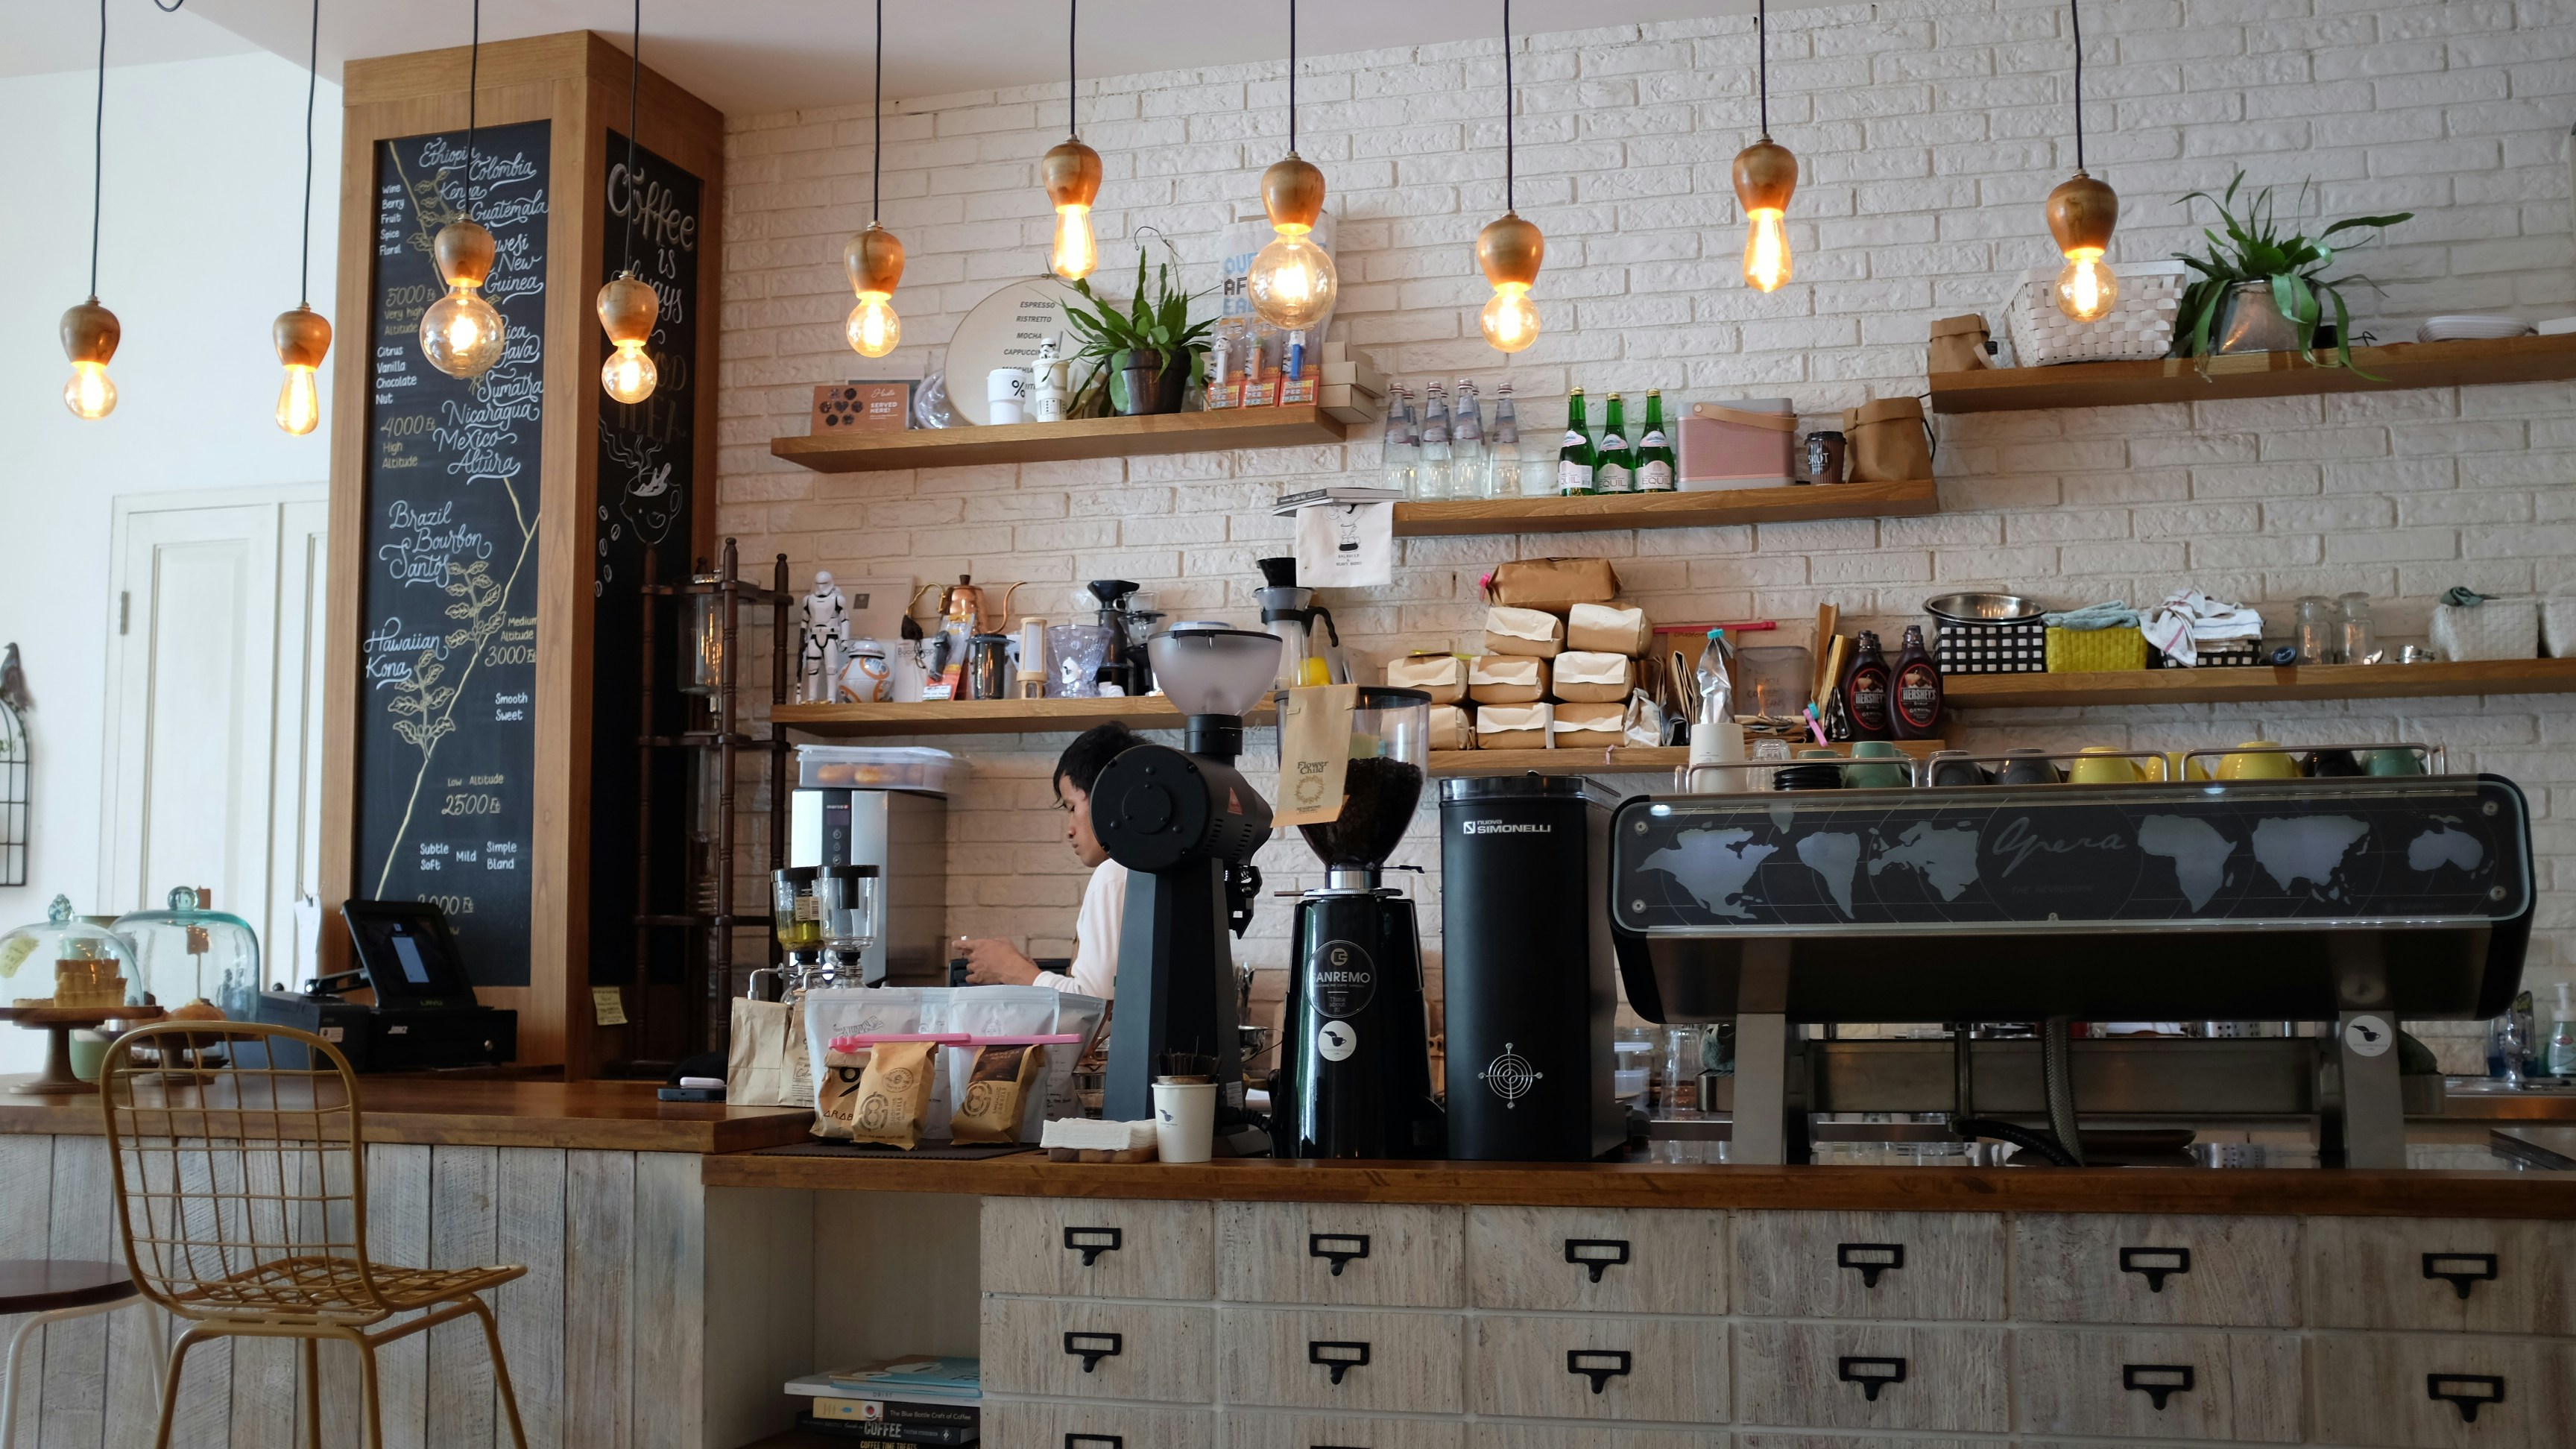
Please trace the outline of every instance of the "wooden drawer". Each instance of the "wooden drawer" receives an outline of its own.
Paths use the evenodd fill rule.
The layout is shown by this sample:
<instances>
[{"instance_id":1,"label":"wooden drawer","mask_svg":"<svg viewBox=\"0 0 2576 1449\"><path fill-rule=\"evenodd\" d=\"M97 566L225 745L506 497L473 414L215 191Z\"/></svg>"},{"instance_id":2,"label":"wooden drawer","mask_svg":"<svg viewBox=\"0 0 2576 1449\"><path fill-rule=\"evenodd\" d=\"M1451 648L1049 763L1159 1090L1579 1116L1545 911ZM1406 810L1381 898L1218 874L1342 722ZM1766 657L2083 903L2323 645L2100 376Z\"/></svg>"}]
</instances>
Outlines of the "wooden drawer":
<instances>
[{"instance_id":1,"label":"wooden drawer","mask_svg":"<svg viewBox=\"0 0 2576 1449\"><path fill-rule=\"evenodd\" d=\"M1478 1415L1720 1424L1728 1419L1727 1335L1724 1321L1606 1316L1494 1316L1474 1320L1469 1392L1470 1404Z\"/></svg>"},{"instance_id":2,"label":"wooden drawer","mask_svg":"<svg viewBox=\"0 0 2576 1449\"><path fill-rule=\"evenodd\" d=\"M2001 1433L2009 1427L2005 1330L1978 1328L1914 1328L1871 1325L1740 1322L1734 1328L1735 1416L1738 1422L1778 1426L1914 1431Z\"/></svg>"},{"instance_id":3,"label":"wooden drawer","mask_svg":"<svg viewBox=\"0 0 2576 1449\"><path fill-rule=\"evenodd\" d=\"M1203 1449L1213 1442L1214 1411L1063 1401L998 1399L988 1396L982 1402L980 1443L999 1449Z\"/></svg>"},{"instance_id":4,"label":"wooden drawer","mask_svg":"<svg viewBox=\"0 0 2576 1449\"><path fill-rule=\"evenodd\" d=\"M1877 1319L2000 1320L2006 1313L2003 1219L1997 1214L1754 1211L1736 1214L1734 1311L1750 1315Z\"/></svg>"},{"instance_id":5,"label":"wooden drawer","mask_svg":"<svg viewBox=\"0 0 2576 1449\"><path fill-rule=\"evenodd\" d=\"M1745 1431L1738 1434L1735 1441L1736 1449L1995 1449L1995 1441L1987 1441L1930 1437L1873 1435L1861 1440L1842 1437L1763 1431Z\"/></svg>"},{"instance_id":6,"label":"wooden drawer","mask_svg":"<svg viewBox=\"0 0 2576 1449\"><path fill-rule=\"evenodd\" d=\"M1465 1426L1457 1420L1381 1418L1271 1410L1228 1410L1223 1415L1226 1449L1464 1449Z\"/></svg>"},{"instance_id":7,"label":"wooden drawer","mask_svg":"<svg viewBox=\"0 0 2576 1449\"><path fill-rule=\"evenodd\" d=\"M2309 1339L2312 1435L2319 1441L2349 1446L2395 1446L2399 1449L2564 1449L2576 1435L2576 1346L2465 1336L2331 1334ZM2501 1401L2478 1404L2471 1422L2455 1400L2434 1397L2436 1392L2471 1397L2497 1392L2500 1379Z\"/></svg>"},{"instance_id":8,"label":"wooden drawer","mask_svg":"<svg viewBox=\"0 0 2576 1449\"><path fill-rule=\"evenodd\" d=\"M1466 1211L1469 1298L1477 1307L1542 1311L1719 1314L1726 1308L1726 1216L1720 1212L1662 1209L1584 1209L1478 1206Z\"/></svg>"},{"instance_id":9,"label":"wooden drawer","mask_svg":"<svg viewBox=\"0 0 2576 1449\"><path fill-rule=\"evenodd\" d=\"M1728 1449L1729 1437L1725 1431L1591 1427L1584 1428L1479 1422L1470 1427L1470 1449ZM1832 1449L1857 1449L1848 1441L1837 1441Z\"/></svg>"},{"instance_id":10,"label":"wooden drawer","mask_svg":"<svg viewBox=\"0 0 2576 1449\"><path fill-rule=\"evenodd\" d=\"M981 1350L984 1387L995 1393L1187 1403L1210 1403L1212 1308L986 1296L981 1309Z\"/></svg>"},{"instance_id":11,"label":"wooden drawer","mask_svg":"<svg viewBox=\"0 0 2576 1449\"><path fill-rule=\"evenodd\" d=\"M1228 1308L1220 1310L1219 1376L1225 1403L1365 1413L1397 1412L1451 1414L1462 1412L1462 1318L1449 1315L1380 1313L1316 1309Z\"/></svg>"},{"instance_id":12,"label":"wooden drawer","mask_svg":"<svg viewBox=\"0 0 2576 1449\"><path fill-rule=\"evenodd\" d=\"M2168 1440L2225 1440L2291 1443L2300 1442L2304 1388L2300 1339L2294 1334L2202 1332L2118 1332L2021 1329L2015 1334L2014 1355L2018 1427L2025 1432Z\"/></svg>"},{"instance_id":13,"label":"wooden drawer","mask_svg":"<svg viewBox=\"0 0 2576 1449\"><path fill-rule=\"evenodd\" d=\"M2092 1214L2023 1214L2013 1224L2016 1317L2045 1322L2295 1328L2299 1323L2296 1268L2300 1221L2292 1217L2159 1216Z\"/></svg>"},{"instance_id":14,"label":"wooden drawer","mask_svg":"<svg viewBox=\"0 0 2576 1449\"><path fill-rule=\"evenodd\" d=\"M2576 1334L2576 1223L2532 1221L2319 1217L2307 1220L2304 1281L2309 1326L2559 1334ZM2566 1430L2576 1441L2576 1424Z\"/></svg>"},{"instance_id":15,"label":"wooden drawer","mask_svg":"<svg viewBox=\"0 0 2576 1449\"><path fill-rule=\"evenodd\" d=\"M981 1279L984 1292L1048 1296L1204 1300L1213 1296L1211 1204L1200 1202L987 1197L982 1204Z\"/></svg>"},{"instance_id":16,"label":"wooden drawer","mask_svg":"<svg viewBox=\"0 0 2576 1449\"><path fill-rule=\"evenodd\" d=\"M1219 1298L1239 1302L1305 1303L1371 1307L1462 1307L1462 1212L1453 1207L1276 1203L1219 1203L1216 1210Z\"/></svg>"}]
</instances>

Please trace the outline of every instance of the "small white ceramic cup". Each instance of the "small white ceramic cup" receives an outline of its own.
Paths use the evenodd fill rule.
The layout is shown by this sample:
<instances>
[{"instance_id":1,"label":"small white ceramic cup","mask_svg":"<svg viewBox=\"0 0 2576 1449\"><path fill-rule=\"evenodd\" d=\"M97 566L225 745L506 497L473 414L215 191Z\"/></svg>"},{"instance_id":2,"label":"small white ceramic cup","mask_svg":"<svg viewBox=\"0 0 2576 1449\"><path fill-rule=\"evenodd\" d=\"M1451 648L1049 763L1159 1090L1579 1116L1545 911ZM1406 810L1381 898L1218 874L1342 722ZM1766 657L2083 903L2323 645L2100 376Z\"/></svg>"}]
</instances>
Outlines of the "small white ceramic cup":
<instances>
[{"instance_id":1,"label":"small white ceramic cup","mask_svg":"<svg viewBox=\"0 0 2576 1449\"><path fill-rule=\"evenodd\" d=\"M1168 1163L1194 1163L1211 1160L1217 1083L1206 1081L1156 1081L1153 1086L1159 1160Z\"/></svg>"}]
</instances>

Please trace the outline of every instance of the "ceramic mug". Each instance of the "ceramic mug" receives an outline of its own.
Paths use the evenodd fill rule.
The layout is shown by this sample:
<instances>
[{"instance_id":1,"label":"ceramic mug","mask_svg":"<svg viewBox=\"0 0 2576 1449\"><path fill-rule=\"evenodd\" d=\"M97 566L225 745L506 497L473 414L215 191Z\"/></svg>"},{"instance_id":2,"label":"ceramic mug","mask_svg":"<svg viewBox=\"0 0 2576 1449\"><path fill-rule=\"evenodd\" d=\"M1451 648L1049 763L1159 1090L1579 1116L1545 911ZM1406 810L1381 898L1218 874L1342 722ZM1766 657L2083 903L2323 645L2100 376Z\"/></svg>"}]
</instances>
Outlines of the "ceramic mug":
<instances>
[{"instance_id":1,"label":"ceramic mug","mask_svg":"<svg viewBox=\"0 0 2576 1449\"><path fill-rule=\"evenodd\" d=\"M2365 762L2367 775L2375 777L2404 777L2419 776L2427 773L2421 758L2413 749L2385 749L2367 752Z\"/></svg>"},{"instance_id":2,"label":"ceramic mug","mask_svg":"<svg viewBox=\"0 0 2576 1449\"><path fill-rule=\"evenodd\" d=\"M1941 751L1934 755L1929 764L1930 783L1936 787L1976 786L1986 783L1984 773L1965 751Z\"/></svg>"},{"instance_id":3,"label":"ceramic mug","mask_svg":"<svg viewBox=\"0 0 2576 1449\"><path fill-rule=\"evenodd\" d=\"M2168 751L2163 753L2161 779L2203 781L2211 779L2209 761L2205 758L2187 758L2188 751Z\"/></svg>"},{"instance_id":4,"label":"ceramic mug","mask_svg":"<svg viewBox=\"0 0 2576 1449\"><path fill-rule=\"evenodd\" d=\"M2083 748L2069 766L2068 778L2070 783L2094 785L2136 782L2147 777L2140 761L2117 754L2112 746L2089 746Z\"/></svg>"},{"instance_id":5,"label":"ceramic mug","mask_svg":"<svg viewBox=\"0 0 2576 1449\"><path fill-rule=\"evenodd\" d=\"M2018 748L2005 751L2008 758L2001 772L2000 782L2009 785L2053 785L2059 783L2056 767L2043 751L2035 748Z\"/></svg>"},{"instance_id":6,"label":"ceramic mug","mask_svg":"<svg viewBox=\"0 0 2576 1449\"><path fill-rule=\"evenodd\" d=\"M2270 752L2279 749L2275 741L2254 740L2239 743L2239 750L2265 750L2265 753L2230 753L2220 759L2214 777L2222 781L2275 780L2302 778L2298 760L2290 754Z\"/></svg>"},{"instance_id":7,"label":"ceramic mug","mask_svg":"<svg viewBox=\"0 0 2576 1449\"><path fill-rule=\"evenodd\" d=\"M1906 768L1898 762L1902 753L1892 741L1856 741L1850 750L1853 763L1845 767L1846 788L1865 789L1891 789L1904 787L1908 782Z\"/></svg>"}]
</instances>

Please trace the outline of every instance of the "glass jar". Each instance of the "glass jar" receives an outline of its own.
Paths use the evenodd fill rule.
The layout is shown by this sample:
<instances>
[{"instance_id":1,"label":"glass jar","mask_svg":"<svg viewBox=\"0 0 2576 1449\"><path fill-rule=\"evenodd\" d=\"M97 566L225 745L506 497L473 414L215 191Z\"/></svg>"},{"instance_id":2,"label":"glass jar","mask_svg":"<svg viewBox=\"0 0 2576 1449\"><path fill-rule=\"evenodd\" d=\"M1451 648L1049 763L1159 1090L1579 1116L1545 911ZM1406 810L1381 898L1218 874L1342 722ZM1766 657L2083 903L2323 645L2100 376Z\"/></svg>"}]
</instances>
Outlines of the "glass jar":
<instances>
[{"instance_id":1,"label":"glass jar","mask_svg":"<svg viewBox=\"0 0 2576 1449\"><path fill-rule=\"evenodd\" d=\"M1422 691L1361 685L1351 714L1342 811L1335 821L1299 826L1300 833L1328 871L1338 868L1373 868L1383 864L1400 844L1412 820L1426 781L1430 696Z\"/></svg>"},{"instance_id":2,"label":"glass jar","mask_svg":"<svg viewBox=\"0 0 2576 1449\"><path fill-rule=\"evenodd\" d=\"M260 953L255 930L243 918L212 909L210 892L182 886L168 892L166 910L134 912L116 921L113 930L133 943L141 969L143 1000L175 1012L211 1006L231 1021L255 1021L261 984Z\"/></svg>"},{"instance_id":3,"label":"glass jar","mask_svg":"<svg viewBox=\"0 0 2576 1449\"><path fill-rule=\"evenodd\" d=\"M2369 610L2370 596L2364 592L2349 592L2340 596L2338 602L2340 613L2339 662L2356 664L2372 662L2378 651L2373 621Z\"/></svg>"},{"instance_id":4,"label":"glass jar","mask_svg":"<svg viewBox=\"0 0 2576 1449\"><path fill-rule=\"evenodd\" d=\"M2335 663L2340 642L2340 613L2333 601L2322 595L2303 596L2296 605L2294 640L2296 663L2303 665Z\"/></svg>"},{"instance_id":5,"label":"glass jar","mask_svg":"<svg viewBox=\"0 0 2576 1449\"><path fill-rule=\"evenodd\" d=\"M704 572L691 578L690 587L705 591L681 594L677 615L675 677L680 692L701 695L717 693L723 680L724 646L722 595L714 590L722 576Z\"/></svg>"},{"instance_id":6,"label":"glass jar","mask_svg":"<svg viewBox=\"0 0 2576 1449\"><path fill-rule=\"evenodd\" d=\"M790 953L814 951L823 944L822 901L818 893L821 867L786 867L773 872L772 903L774 933L781 947Z\"/></svg>"},{"instance_id":7,"label":"glass jar","mask_svg":"<svg viewBox=\"0 0 2576 1449\"><path fill-rule=\"evenodd\" d=\"M863 956L881 938L881 900L879 867L873 863L821 867L812 895L819 903L820 943L828 952L851 957Z\"/></svg>"},{"instance_id":8,"label":"glass jar","mask_svg":"<svg viewBox=\"0 0 2576 1449\"><path fill-rule=\"evenodd\" d=\"M52 1004L56 995L67 991L76 998L72 1005L112 1006L141 1003L143 974L133 944L114 930L76 917L66 896L57 895L50 904L47 922L20 927L0 938L0 980L8 981L10 998L32 1004Z\"/></svg>"}]
</instances>

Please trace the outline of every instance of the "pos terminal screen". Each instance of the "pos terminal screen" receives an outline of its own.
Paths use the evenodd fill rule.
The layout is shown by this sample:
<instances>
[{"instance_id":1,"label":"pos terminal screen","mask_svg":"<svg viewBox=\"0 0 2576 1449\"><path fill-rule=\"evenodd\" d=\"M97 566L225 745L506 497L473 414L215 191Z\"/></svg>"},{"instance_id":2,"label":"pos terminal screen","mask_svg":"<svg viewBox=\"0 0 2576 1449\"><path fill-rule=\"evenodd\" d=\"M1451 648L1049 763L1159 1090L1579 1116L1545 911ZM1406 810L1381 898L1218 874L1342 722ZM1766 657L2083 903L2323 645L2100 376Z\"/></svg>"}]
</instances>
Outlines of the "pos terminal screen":
<instances>
[{"instance_id":1,"label":"pos terminal screen","mask_svg":"<svg viewBox=\"0 0 2576 1449\"><path fill-rule=\"evenodd\" d=\"M343 906L358 964L365 972L380 1004L472 1003L474 996L453 936L441 908L429 903L351 900Z\"/></svg>"}]
</instances>

